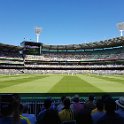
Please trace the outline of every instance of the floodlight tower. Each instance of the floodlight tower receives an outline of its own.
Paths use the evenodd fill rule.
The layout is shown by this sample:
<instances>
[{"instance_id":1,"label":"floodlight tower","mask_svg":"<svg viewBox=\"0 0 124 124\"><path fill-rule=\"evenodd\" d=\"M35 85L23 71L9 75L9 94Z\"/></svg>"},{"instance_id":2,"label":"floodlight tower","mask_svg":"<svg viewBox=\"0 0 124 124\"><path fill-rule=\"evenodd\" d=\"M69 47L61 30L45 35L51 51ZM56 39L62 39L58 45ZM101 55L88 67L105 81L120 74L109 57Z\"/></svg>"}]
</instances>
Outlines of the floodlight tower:
<instances>
[{"instance_id":1,"label":"floodlight tower","mask_svg":"<svg viewBox=\"0 0 124 124\"><path fill-rule=\"evenodd\" d=\"M121 22L117 24L117 27L120 32L120 36L123 36L124 26L124 22Z\"/></svg>"},{"instance_id":2,"label":"floodlight tower","mask_svg":"<svg viewBox=\"0 0 124 124\"><path fill-rule=\"evenodd\" d=\"M35 32L37 39L37 44L39 41L39 37L42 30L41 27L35 27Z\"/></svg>"}]
</instances>

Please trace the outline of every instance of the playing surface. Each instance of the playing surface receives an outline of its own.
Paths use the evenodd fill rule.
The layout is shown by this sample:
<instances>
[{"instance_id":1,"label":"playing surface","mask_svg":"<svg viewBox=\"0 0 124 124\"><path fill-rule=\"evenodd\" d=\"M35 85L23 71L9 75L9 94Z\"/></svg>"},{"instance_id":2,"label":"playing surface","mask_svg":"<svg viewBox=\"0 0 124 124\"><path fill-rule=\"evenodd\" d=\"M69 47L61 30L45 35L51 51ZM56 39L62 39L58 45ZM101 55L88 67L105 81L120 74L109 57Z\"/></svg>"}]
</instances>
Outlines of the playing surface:
<instances>
[{"instance_id":1,"label":"playing surface","mask_svg":"<svg viewBox=\"0 0 124 124\"><path fill-rule=\"evenodd\" d=\"M0 75L0 93L75 93L98 92L124 92L124 76L122 75L85 75L81 74L75 75L41 75L36 74L30 75L27 74L23 75Z\"/></svg>"}]
</instances>

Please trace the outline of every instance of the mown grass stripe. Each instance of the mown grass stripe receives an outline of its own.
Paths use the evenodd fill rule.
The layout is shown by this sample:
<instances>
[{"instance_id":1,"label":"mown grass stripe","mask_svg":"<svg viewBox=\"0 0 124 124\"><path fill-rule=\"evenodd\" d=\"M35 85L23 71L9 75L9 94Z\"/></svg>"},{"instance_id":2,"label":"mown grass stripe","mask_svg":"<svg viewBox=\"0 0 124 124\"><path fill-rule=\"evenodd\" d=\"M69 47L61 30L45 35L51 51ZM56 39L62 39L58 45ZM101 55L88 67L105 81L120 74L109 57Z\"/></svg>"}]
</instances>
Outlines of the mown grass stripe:
<instances>
[{"instance_id":1,"label":"mown grass stripe","mask_svg":"<svg viewBox=\"0 0 124 124\"><path fill-rule=\"evenodd\" d=\"M25 78L28 77L26 78L31 77L33 76L31 75L19 75L13 76L7 75L9 76L0 78L0 82L13 80Z\"/></svg>"},{"instance_id":2,"label":"mown grass stripe","mask_svg":"<svg viewBox=\"0 0 124 124\"><path fill-rule=\"evenodd\" d=\"M39 76L40 75L41 76L45 76L47 75L39 74L19 74L15 75L3 75L0 79L0 81L7 80L15 79L19 79L20 77L20 79L24 77L26 78L26 77ZM48 74L47 76L49 76Z\"/></svg>"},{"instance_id":3,"label":"mown grass stripe","mask_svg":"<svg viewBox=\"0 0 124 124\"><path fill-rule=\"evenodd\" d=\"M22 76L35 75L40 75L38 74L0 74L0 77L13 77Z\"/></svg>"},{"instance_id":4,"label":"mown grass stripe","mask_svg":"<svg viewBox=\"0 0 124 124\"><path fill-rule=\"evenodd\" d=\"M23 83L16 85L15 85L1 89L0 92L5 93L14 93L12 92L21 93L48 93L49 89L50 89L58 82L60 81L63 76L53 75L46 75L46 77L40 79L40 78L38 79L37 77L37 80L28 82L27 83Z\"/></svg>"},{"instance_id":5,"label":"mown grass stripe","mask_svg":"<svg viewBox=\"0 0 124 124\"><path fill-rule=\"evenodd\" d=\"M114 77L111 75L112 76L104 75L98 75L98 76L93 74L93 75L71 75L49 75L36 74L28 75L27 74L25 75L9 76L3 77L5 78L0 78L0 92L3 93L74 93L99 92L124 92L124 83L118 83L117 81L118 79L124 82L123 77L118 75ZM109 78L116 79L116 81L108 80L104 80Z\"/></svg>"},{"instance_id":6,"label":"mown grass stripe","mask_svg":"<svg viewBox=\"0 0 124 124\"><path fill-rule=\"evenodd\" d=\"M124 75L119 75L113 74L115 75L108 75L111 76L118 77L124 79Z\"/></svg>"},{"instance_id":7,"label":"mown grass stripe","mask_svg":"<svg viewBox=\"0 0 124 124\"><path fill-rule=\"evenodd\" d=\"M107 77L116 79L123 80L124 82L124 76L120 75L121 76L115 75L102 75L103 77Z\"/></svg>"},{"instance_id":8,"label":"mown grass stripe","mask_svg":"<svg viewBox=\"0 0 124 124\"><path fill-rule=\"evenodd\" d=\"M31 81L35 82L35 80L47 77L47 75L43 76L45 75L39 75L35 76L37 75L33 76L26 77L22 76L24 77L17 79L16 78L12 80L2 81L0 81L0 89L3 88L8 87L14 85L21 84L22 83L26 83Z\"/></svg>"},{"instance_id":9,"label":"mown grass stripe","mask_svg":"<svg viewBox=\"0 0 124 124\"><path fill-rule=\"evenodd\" d=\"M82 78L93 85L94 86L102 90L104 91L102 92L124 92L124 85L120 83L109 81L95 77L94 75L80 75L80 78Z\"/></svg>"},{"instance_id":10,"label":"mown grass stripe","mask_svg":"<svg viewBox=\"0 0 124 124\"><path fill-rule=\"evenodd\" d=\"M18 74L14 75L0 75L0 80L1 78L12 77L17 77L24 76L24 73L23 75L21 74ZM26 76L26 75L25 74L25 76Z\"/></svg>"},{"instance_id":11,"label":"mown grass stripe","mask_svg":"<svg viewBox=\"0 0 124 124\"><path fill-rule=\"evenodd\" d=\"M48 92L52 93L56 92L54 93L71 93L76 92L74 93L79 92L97 92L95 91L99 92L103 91L95 87L83 80L76 76L64 76L62 80L59 81L61 82L59 82Z\"/></svg>"},{"instance_id":12,"label":"mown grass stripe","mask_svg":"<svg viewBox=\"0 0 124 124\"><path fill-rule=\"evenodd\" d=\"M115 82L119 83L124 84L124 79L118 79L120 78L106 76L104 75L105 76L101 75L100 76L98 75L91 75L94 77L108 81Z\"/></svg>"}]
</instances>

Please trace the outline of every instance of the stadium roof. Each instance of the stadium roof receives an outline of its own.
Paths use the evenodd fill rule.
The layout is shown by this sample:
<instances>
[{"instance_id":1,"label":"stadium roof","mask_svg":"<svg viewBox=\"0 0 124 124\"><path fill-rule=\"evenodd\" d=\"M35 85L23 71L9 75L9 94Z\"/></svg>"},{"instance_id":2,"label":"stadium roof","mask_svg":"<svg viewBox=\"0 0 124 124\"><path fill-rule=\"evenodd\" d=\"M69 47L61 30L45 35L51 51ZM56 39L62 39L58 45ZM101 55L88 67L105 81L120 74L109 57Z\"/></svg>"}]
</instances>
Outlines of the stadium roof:
<instances>
[{"instance_id":1,"label":"stadium roof","mask_svg":"<svg viewBox=\"0 0 124 124\"><path fill-rule=\"evenodd\" d=\"M11 45L5 44L0 43L0 49L7 51L9 50L13 51L17 51L23 49L22 47L18 46Z\"/></svg>"},{"instance_id":2,"label":"stadium roof","mask_svg":"<svg viewBox=\"0 0 124 124\"><path fill-rule=\"evenodd\" d=\"M43 49L56 50L72 50L76 49L74 50L85 49L93 49L102 48L106 48L115 47L124 46L124 37L116 37L118 38L114 38L106 40L94 42L77 44L61 45L49 45L41 43ZM14 50L14 51L23 49L23 47L21 46L17 46L5 44L0 43L0 49L5 49ZM36 45L36 42L32 42L35 43Z\"/></svg>"},{"instance_id":3,"label":"stadium roof","mask_svg":"<svg viewBox=\"0 0 124 124\"><path fill-rule=\"evenodd\" d=\"M116 37L118 38L114 38L107 40L101 41L89 43L76 44L64 45L49 45L43 44L43 48L46 49L51 49L55 50L56 49L60 50L69 49L69 50L74 49L76 50L81 49L92 49L103 48L116 47L120 46L124 46L124 37Z\"/></svg>"}]
</instances>

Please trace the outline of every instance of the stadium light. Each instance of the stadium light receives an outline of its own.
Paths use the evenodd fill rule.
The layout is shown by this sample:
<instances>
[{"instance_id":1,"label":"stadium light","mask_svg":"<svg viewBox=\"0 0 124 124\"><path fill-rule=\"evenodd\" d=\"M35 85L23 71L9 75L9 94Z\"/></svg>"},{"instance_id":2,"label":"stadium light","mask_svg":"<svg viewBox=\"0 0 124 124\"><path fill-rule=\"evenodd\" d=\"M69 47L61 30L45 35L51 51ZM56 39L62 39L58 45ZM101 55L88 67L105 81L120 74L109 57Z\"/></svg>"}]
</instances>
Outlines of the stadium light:
<instances>
[{"instance_id":1,"label":"stadium light","mask_svg":"<svg viewBox=\"0 0 124 124\"><path fill-rule=\"evenodd\" d=\"M37 44L39 41L39 37L42 30L41 27L35 27L35 32L37 39Z\"/></svg>"},{"instance_id":2,"label":"stadium light","mask_svg":"<svg viewBox=\"0 0 124 124\"><path fill-rule=\"evenodd\" d=\"M120 36L123 36L124 26L124 22L121 22L117 24L117 27L120 32Z\"/></svg>"}]
</instances>

